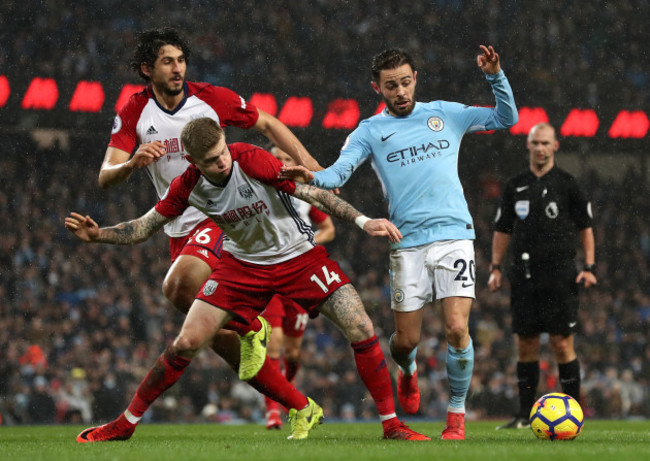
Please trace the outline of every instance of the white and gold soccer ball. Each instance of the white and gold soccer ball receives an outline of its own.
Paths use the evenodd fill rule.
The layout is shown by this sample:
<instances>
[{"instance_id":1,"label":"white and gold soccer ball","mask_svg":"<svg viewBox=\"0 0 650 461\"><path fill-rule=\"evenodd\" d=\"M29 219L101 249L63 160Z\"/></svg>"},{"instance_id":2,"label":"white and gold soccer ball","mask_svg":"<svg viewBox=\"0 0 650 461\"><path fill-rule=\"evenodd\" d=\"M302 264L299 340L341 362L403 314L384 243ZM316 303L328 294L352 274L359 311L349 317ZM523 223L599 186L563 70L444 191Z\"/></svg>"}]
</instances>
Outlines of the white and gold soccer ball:
<instances>
[{"instance_id":1,"label":"white and gold soccer ball","mask_svg":"<svg viewBox=\"0 0 650 461\"><path fill-rule=\"evenodd\" d=\"M577 401L570 396L562 393L549 393L537 400L533 406L530 415L530 425L533 432L538 438L545 440L571 440L577 437L582 431L584 418L582 409Z\"/></svg>"}]
</instances>

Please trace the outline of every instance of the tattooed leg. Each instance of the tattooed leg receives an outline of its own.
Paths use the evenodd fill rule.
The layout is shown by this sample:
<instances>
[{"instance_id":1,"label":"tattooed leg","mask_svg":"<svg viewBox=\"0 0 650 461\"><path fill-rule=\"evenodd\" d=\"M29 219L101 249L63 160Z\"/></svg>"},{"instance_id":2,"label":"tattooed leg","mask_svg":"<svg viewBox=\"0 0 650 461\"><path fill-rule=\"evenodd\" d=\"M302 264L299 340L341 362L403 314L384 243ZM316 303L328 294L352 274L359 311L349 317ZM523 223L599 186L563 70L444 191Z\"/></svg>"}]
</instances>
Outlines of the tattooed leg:
<instances>
[{"instance_id":1,"label":"tattooed leg","mask_svg":"<svg viewBox=\"0 0 650 461\"><path fill-rule=\"evenodd\" d=\"M354 355L355 363L360 377L368 390L374 401L385 431L401 424L396 416L392 385L386 362L378 338L374 333L372 324L355 289L350 284L346 284L331 295L325 303L320 307L320 311L336 324L343 331L350 342Z\"/></svg>"},{"instance_id":2,"label":"tattooed leg","mask_svg":"<svg viewBox=\"0 0 650 461\"><path fill-rule=\"evenodd\" d=\"M365 340L372 337L374 333L373 325L364 308L361 300L353 286L350 284L346 284L337 290L320 306L319 310L323 314L340 328L350 342L354 343Z\"/></svg>"}]
</instances>

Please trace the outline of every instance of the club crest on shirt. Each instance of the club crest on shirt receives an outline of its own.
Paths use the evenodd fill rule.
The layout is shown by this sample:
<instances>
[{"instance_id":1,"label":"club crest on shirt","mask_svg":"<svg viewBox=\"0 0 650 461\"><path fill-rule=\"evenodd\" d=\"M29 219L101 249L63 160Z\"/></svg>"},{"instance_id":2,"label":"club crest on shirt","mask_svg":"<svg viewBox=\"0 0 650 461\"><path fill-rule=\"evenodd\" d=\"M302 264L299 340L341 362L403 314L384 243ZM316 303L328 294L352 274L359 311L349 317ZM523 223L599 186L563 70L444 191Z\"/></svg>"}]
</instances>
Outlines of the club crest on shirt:
<instances>
[{"instance_id":1,"label":"club crest on shirt","mask_svg":"<svg viewBox=\"0 0 650 461\"><path fill-rule=\"evenodd\" d=\"M204 296L209 296L213 294L214 294L218 285L218 282L214 280L209 280L204 284L202 292Z\"/></svg>"},{"instance_id":2,"label":"club crest on shirt","mask_svg":"<svg viewBox=\"0 0 650 461\"><path fill-rule=\"evenodd\" d=\"M545 207L545 212L548 218L552 219L556 219L557 218L559 214L559 210L558 206L556 202L551 202Z\"/></svg>"},{"instance_id":3,"label":"club crest on shirt","mask_svg":"<svg viewBox=\"0 0 650 461\"><path fill-rule=\"evenodd\" d=\"M523 220L524 219L528 216L530 209L530 204L529 200L520 200L515 203L515 212L518 217Z\"/></svg>"},{"instance_id":4,"label":"club crest on shirt","mask_svg":"<svg viewBox=\"0 0 650 461\"><path fill-rule=\"evenodd\" d=\"M117 114L114 120L111 133L114 134L120 131L122 126L122 121L120 116L118 115Z\"/></svg>"},{"instance_id":5,"label":"club crest on shirt","mask_svg":"<svg viewBox=\"0 0 650 461\"><path fill-rule=\"evenodd\" d=\"M396 289L394 292L393 297L396 303L400 303L404 301L405 297L404 291L400 289Z\"/></svg>"},{"instance_id":6,"label":"club crest on shirt","mask_svg":"<svg viewBox=\"0 0 650 461\"><path fill-rule=\"evenodd\" d=\"M441 131L444 127L444 123L442 119L440 117L434 116L435 117L430 117L427 122L428 127L433 131L437 132Z\"/></svg>"},{"instance_id":7,"label":"club crest on shirt","mask_svg":"<svg viewBox=\"0 0 650 461\"><path fill-rule=\"evenodd\" d=\"M243 185L238 187L239 194L245 199L249 199L249 198L253 197L253 192L250 186L246 185Z\"/></svg>"}]
</instances>

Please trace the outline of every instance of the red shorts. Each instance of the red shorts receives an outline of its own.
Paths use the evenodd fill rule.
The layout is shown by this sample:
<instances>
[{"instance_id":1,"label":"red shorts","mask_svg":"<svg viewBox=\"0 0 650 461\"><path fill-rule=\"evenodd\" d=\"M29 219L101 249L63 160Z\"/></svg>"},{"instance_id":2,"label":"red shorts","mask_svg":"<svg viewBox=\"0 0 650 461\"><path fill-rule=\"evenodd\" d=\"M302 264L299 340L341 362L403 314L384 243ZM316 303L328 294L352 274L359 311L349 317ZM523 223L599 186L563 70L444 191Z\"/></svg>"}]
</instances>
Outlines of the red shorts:
<instances>
[{"instance_id":1,"label":"red shorts","mask_svg":"<svg viewBox=\"0 0 650 461\"><path fill-rule=\"evenodd\" d=\"M296 303L287 297L280 295L275 295L266 307L262 314L263 316L270 324L274 328L282 327L283 333L288 336L295 337L299 337L303 336L307 325L308 315L306 311Z\"/></svg>"},{"instance_id":2,"label":"red shorts","mask_svg":"<svg viewBox=\"0 0 650 461\"><path fill-rule=\"evenodd\" d=\"M281 263L272 265L261 265L245 262L237 259L227 252L223 252L221 260L199 292L196 298L234 314L237 320L249 323L262 312L275 294L280 294L289 298L299 304L312 318L318 315L318 308L335 290L351 282L336 263L330 259L324 247L317 246L311 250L297 257Z\"/></svg>"},{"instance_id":3,"label":"red shorts","mask_svg":"<svg viewBox=\"0 0 650 461\"><path fill-rule=\"evenodd\" d=\"M223 232L211 219L207 219L199 223L186 237L170 238L170 247L171 261L173 262L181 255L192 255L206 262L214 270L217 266L221 257L222 246L223 242Z\"/></svg>"}]
</instances>

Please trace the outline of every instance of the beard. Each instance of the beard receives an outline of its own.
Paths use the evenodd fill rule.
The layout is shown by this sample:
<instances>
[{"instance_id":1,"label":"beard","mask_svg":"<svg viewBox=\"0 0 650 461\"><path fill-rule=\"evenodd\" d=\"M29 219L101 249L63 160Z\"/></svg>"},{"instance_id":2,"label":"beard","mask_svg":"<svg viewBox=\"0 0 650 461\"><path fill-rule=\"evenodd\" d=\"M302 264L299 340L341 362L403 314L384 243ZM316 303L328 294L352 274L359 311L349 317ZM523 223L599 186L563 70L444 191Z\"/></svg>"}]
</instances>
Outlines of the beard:
<instances>
[{"instance_id":1,"label":"beard","mask_svg":"<svg viewBox=\"0 0 650 461\"><path fill-rule=\"evenodd\" d=\"M415 100L411 101L409 105L403 108L398 107L398 106L393 104L385 98L384 101L390 112L398 116L406 116L410 114L413 110L415 105Z\"/></svg>"},{"instance_id":2,"label":"beard","mask_svg":"<svg viewBox=\"0 0 650 461\"><path fill-rule=\"evenodd\" d=\"M180 94L184 91L184 85L182 85L178 88L170 88L169 86L165 86L163 89L163 93L168 96L176 96Z\"/></svg>"}]
</instances>

